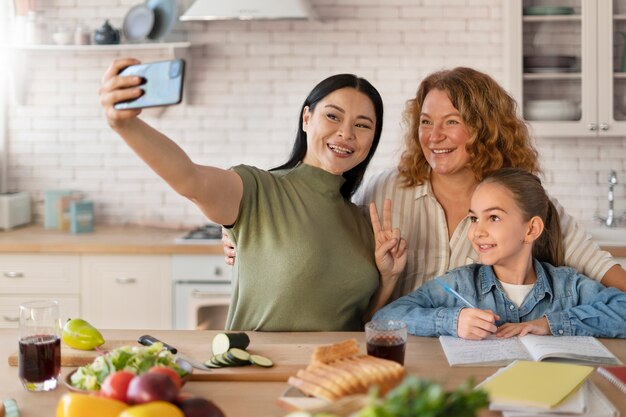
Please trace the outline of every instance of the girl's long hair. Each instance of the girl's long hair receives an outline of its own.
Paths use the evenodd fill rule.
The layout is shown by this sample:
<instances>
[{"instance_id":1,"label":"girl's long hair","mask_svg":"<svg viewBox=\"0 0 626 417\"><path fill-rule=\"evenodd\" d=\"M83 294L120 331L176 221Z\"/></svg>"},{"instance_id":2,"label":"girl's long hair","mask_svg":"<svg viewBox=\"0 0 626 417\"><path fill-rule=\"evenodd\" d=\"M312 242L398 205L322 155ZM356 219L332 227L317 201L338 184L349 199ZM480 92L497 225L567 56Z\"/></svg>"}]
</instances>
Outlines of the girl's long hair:
<instances>
[{"instance_id":1,"label":"girl's long hair","mask_svg":"<svg viewBox=\"0 0 626 417\"><path fill-rule=\"evenodd\" d=\"M327 78L316 85L305 100L300 110L297 134L291 154L287 162L271 170L289 169L297 166L304 158L307 152L307 136L304 130L302 117L304 110L307 105L310 112L314 112L316 105L323 99L331 93L342 88L352 88L368 96L374 107L376 115L376 123L373 141L367 156L362 162L353 168L343 173L343 176L346 180L340 190L343 197L349 200L361 183L366 170L379 144L383 123L383 101L378 91L365 79L352 74L338 74Z\"/></svg>"},{"instance_id":2,"label":"girl's long hair","mask_svg":"<svg viewBox=\"0 0 626 417\"><path fill-rule=\"evenodd\" d=\"M535 175L525 170L514 168L504 168L486 176L482 183L493 183L501 185L511 192L526 221L535 216L540 217L544 223L544 231L534 243L532 253L534 257L540 261L549 263L555 266L564 266L564 251L559 216L554 205L547 195L540 179Z\"/></svg>"}]
</instances>

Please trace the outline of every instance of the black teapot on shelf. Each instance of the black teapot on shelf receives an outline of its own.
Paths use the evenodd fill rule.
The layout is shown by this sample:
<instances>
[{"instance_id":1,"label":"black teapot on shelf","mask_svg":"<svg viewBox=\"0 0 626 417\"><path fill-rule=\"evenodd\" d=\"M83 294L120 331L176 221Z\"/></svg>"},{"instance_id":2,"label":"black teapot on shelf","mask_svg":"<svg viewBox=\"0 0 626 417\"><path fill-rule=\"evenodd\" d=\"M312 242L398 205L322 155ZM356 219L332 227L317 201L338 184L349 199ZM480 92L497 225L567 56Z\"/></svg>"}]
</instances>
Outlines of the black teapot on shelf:
<instances>
[{"instance_id":1,"label":"black teapot on shelf","mask_svg":"<svg viewBox=\"0 0 626 417\"><path fill-rule=\"evenodd\" d=\"M100 28L95 31L94 37L94 41L96 44L105 45L120 44L120 33L119 29L116 29L111 26L107 19L104 24Z\"/></svg>"}]
</instances>

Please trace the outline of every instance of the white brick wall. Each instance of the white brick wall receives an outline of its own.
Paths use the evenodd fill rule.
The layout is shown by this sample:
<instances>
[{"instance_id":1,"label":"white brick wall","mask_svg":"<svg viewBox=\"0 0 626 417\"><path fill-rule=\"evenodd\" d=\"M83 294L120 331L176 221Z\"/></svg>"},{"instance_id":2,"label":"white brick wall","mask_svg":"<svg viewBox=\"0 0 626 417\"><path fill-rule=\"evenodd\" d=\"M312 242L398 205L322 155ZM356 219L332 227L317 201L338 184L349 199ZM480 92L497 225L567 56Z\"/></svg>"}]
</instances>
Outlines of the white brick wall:
<instances>
[{"instance_id":1,"label":"white brick wall","mask_svg":"<svg viewBox=\"0 0 626 417\"><path fill-rule=\"evenodd\" d=\"M314 84L334 72L353 72L365 77L378 87L385 101L385 128L380 148L372 164L371 171L395 165L401 145L400 115L405 101L413 95L421 78L439 68L466 65L485 71L499 80L503 80L502 0L310 0L323 21L319 22L203 22L177 23L172 38L193 41L187 81L191 93L188 104L168 109L160 118L146 116L147 120L170 135L198 162L224 167L247 162L267 169L284 161L289 154L300 104ZM37 53L30 61L26 104L11 105L9 119L9 189L31 191L36 204L37 221L41 221L43 190L58 188L77 188L95 202L98 223L132 222L178 226L204 223L203 215L193 205L171 191L109 129L101 116L97 95L100 78L113 58L131 53ZM539 143L547 186L576 218L588 220L596 210L606 210L606 179L609 167L617 170L621 182L616 191L618 211L626 211L626 139L539 138ZM95 29L108 17L116 28L121 26L125 12L140 0L43 0L39 2L52 28L59 22L72 26L80 21ZM136 57L146 61L166 58L165 51L135 53ZM180 1L182 10L190 0Z\"/></svg>"}]
</instances>

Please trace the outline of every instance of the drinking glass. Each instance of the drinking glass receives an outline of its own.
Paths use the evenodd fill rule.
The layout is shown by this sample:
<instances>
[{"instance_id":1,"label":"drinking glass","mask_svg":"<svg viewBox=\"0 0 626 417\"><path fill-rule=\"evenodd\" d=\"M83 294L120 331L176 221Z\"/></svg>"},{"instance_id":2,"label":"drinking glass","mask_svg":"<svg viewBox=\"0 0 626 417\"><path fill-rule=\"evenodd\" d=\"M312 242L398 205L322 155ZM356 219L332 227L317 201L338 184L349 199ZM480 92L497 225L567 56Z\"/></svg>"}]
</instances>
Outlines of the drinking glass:
<instances>
[{"instance_id":1,"label":"drinking glass","mask_svg":"<svg viewBox=\"0 0 626 417\"><path fill-rule=\"evenodd\" d=\"M365 326L365 330L367 350L368 355L384 359L392 360L403 366L404 360L407 337L407 326L405 322L397 320L377 320L368 322Z\"/></svg>"},{"instance_id":2,"label":"drinking glass","mask_svg":"<svg viewBox=\"0 0 626 417\"><path fill-rule=\"evenodd\" d=\"M19 340L19 376L22 383L28 391L49 391L55 389L57 385L57 380L60 370L61 355L60 338L59 306L57 301L49 300L26 302L20 305Z\"/></svg>"}]
</instances>

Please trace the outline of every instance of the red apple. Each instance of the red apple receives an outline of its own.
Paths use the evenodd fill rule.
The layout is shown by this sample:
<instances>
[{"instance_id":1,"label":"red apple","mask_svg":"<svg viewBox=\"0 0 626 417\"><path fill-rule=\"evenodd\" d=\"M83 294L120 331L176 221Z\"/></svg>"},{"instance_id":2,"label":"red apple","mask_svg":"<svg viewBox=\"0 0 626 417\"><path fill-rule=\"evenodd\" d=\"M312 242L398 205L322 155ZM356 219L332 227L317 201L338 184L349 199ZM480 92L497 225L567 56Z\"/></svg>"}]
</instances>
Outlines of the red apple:
<instances>
[{"instance_id":1,"label":"red apple","mask_svg":"<svg viewBox=\"0 0 626 417\"><path fill-rule=\"evenodd\" d=\"M156 401L174 402L177 396L178 391L174 382L167 375L159 373L150 373L150 372L134 377L128 386L127 397L129 404L141 404Z\"/></svg>"}]
</instances>

